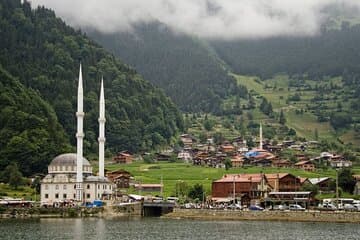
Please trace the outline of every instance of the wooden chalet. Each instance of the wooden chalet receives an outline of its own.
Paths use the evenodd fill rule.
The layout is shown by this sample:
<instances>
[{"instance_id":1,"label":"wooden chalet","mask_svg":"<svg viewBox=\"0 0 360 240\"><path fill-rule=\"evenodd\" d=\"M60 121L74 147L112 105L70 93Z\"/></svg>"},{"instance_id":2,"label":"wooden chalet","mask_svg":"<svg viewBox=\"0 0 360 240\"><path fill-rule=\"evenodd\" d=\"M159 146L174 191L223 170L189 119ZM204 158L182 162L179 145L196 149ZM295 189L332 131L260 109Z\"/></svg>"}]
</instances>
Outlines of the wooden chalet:
<instances>
[{"instance_id":1,"label":"wooden chalet","mask_svg":"<svg viewBox=\"0 0 360 240\"><path fill-rule=\"evenodd\" d=\"M307 171L314 171L315 169L315 165L312 161L308 160L306 161L301 161L294 164L295 168L301 169Z\"/></svg>"},{"instance_id":2,"label":"wooden chalet","mask_svg":"<svg viewBox=\"0 0 360 240\"><path fill-rule=\"evenodd\" d=\"M128 172L122 169L121 169L110 172L107 172L106 175L110 181L114 182L116 184L117 188L129 188L130 184L131 174Z\"/></svg>"},{"instance_id":3,"label":"wooden chalet","mask_svg":"<svg viewBox=\"0 0 360 240\"><path fill-rule=\"evenodd\" d=\"M292 192L297 191L301 188L301 183L299 178L291 174L287 173L277 173L273 174L265 174L267 180L273 191L280 192Z\"/></svg>"},{"instance_id":4,"label":"wooden chalet","mask_svg":"<svg viewBox=\"0 0 360 240\"><path fill-rule=\"evenodd\" d=\"M113 156L113 161L117 163L123 164L127 164L132 163L133 159L133 157L130 152L126 151L121 151L123 152L119 152L114 158Z\"/></svg>"},{"instance_id":5,"label":"wooden chalet","mask_svg":"<svg viewBox=\"0 0 360 240\"><path fill-rule=\"evenodd\" d=\"M241 198L247 195L251 199L261 199L265 197L270 188L269 188L266 176L260 173L258 174L229 174L225 175L220 179L212 182L212 198L233 198L234 194L236 198Z\"/></svg>"}]
</instances>

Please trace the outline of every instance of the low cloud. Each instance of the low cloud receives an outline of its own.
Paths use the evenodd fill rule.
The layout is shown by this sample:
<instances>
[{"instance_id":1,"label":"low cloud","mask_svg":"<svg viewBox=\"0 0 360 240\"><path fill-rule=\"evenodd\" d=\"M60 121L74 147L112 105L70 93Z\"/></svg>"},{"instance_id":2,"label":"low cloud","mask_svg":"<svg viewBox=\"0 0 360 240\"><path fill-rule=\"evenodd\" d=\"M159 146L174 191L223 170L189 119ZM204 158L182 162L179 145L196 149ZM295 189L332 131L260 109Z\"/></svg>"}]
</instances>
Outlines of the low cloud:
<instances>
[{"instance_id":1,"label":"low cloud","mask_svg":"<svg viewBox=\"0 0 360 240\"><path fill-rule=\"evenodd\" d=\"M187 33L206 38L219 38L223 39L248 38L279 36L296 36L313 35L319 32L322 22L327 18L329 13L323 10L331 6L336 6L341 8L360 9L360 1L356 0L105 0L101 1L95 0L31 0L33 7L43 5L52 9L69 24L76 27L89 28L94 28L99 31L109 33L123 31L131 31L134 24L158 21L167 25L175 31Z\"/></svg>"}]
</instances>

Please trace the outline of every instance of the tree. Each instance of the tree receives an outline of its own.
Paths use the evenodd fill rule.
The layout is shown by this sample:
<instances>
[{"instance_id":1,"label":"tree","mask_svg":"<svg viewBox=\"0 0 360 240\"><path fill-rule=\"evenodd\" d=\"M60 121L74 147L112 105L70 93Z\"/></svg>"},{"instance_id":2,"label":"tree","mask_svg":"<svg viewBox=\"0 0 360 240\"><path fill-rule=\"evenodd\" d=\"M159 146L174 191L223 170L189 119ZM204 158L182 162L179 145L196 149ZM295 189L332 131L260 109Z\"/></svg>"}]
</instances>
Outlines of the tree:
<instances>
[{"instance_id":1,"label":"tree","mask_svg":"<svg viewBox=\"0 0 360 240\"><path fill-rule=\"evenodd\" d=\"M9 172L9 177L8 182L10 186L14 189L17 189L18 187L18 186L22 185L22 175L18 168L16 164L11 164L4 170Z\"/></svg>"},{"instance_id":2,"label":"tree","mask_svg":"<svg viewBox=\"0 0 360 240\"><path fill-rule=\"evenodd\" d=\"M354 189L356 182L357 181L353 178L353 174L351 169L347 168L342 168L338 173L338 183L342 190L349 193L352 193Z\"/></svg>"},{"instance_id":3,"label":"tree","mask_svg":"<svg viewBox=\"0 0 360 240\"><path fill-rule=\"evenodd\" d=\"M177 181L175 185L175 196L181 198L182 198L186 197L189 191L189 187L187 183L183 181Z\"/></svg>"},{"instance_id":4,"label":"tree","mask_svg":"<svg viewBox=\"0 0 360 240\"><path fill-rule=\"evenodd\" d=\"M286 120L283 110L281 110L279 119L279 123L283 125L286 123Z\"/></svg>"},{"instance_id":5,"label":"tree","mask_svg":"<svg viewBox=\"0 0 360 240\"><path fill-rule=\"evenodd\" d=\"M194 200L196 199L201 200L202 200L205 193L205 191L202 184L197 183L191 187L190 188L188 193L188 197Z\"/></svg>"},{"instance_id":6,"label":"tree","mask_svg":"<svg viewBox=\"0 0 360 240\"><path fill-rule=\"evenodd\" d=\"M224 162L225 168L227 170L228 170L232 167L232 163L230 158L226 158Z\"/></svg>"}]
</instances>

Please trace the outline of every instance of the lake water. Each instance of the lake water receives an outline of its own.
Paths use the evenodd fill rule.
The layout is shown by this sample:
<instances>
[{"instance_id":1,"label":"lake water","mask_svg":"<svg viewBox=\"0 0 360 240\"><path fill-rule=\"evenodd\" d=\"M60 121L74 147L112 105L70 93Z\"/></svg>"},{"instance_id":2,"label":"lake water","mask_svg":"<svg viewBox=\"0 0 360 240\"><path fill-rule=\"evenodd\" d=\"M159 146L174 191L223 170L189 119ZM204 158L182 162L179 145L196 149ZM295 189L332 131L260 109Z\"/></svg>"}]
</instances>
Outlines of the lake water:
<instances>
[{"instance_id":1,"label":"lake water","mask_svg":"<svg viewBox=\"0 0 360 240\"><path fill-rule=\"evenodd\" d=\"M169 239L199 239L203 240L222 239L242 239L251 240L274 239L289 239L293 240L298 239L308 240L339 239L360 239L360 224L328 223L307 223L285 222L240 221L207 221L185 220L174 220L155 218L133 219L132 220L124 219L109 220L98 218L79 218L77 219L39 219L35 220L9 219L4 219L0 220L0 239L76 239L80 240L103 239L109 240L116 239L139 239L144 240L148 239L152 240Z\"/></svg>"}]
</instances>

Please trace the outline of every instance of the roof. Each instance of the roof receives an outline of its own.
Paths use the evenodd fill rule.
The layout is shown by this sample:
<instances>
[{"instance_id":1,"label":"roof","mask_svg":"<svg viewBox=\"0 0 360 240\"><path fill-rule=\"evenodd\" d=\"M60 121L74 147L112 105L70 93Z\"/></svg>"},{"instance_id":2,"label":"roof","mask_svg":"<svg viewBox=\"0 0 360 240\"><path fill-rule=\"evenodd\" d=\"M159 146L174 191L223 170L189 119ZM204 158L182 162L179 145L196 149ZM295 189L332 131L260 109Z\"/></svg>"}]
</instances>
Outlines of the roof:
<instances>
[{"instance_id":1,"label":"roof","mask_svg":"<svg viewBox=\"0 0 360 240\"><path fill-rule=\"evenodd\" d=\"M220 179L213 182L261 182L261 180L264 176L263 174L259 173L257 174L229 174L225 175Z\"/></svg>"},{"instance_id":2,"label":"roof","mask_svg":"<svg viewBox=\"0 0 360 240\"><path fill-rule=\"evenodd\" d=\"M295 163L295 166L298 166L310 163L312 162L309 160L306 161L302 161Z\"/></svg>"},{"instance_id":3,"label":"roof","mask_svg":"<svg viewBox=\"0 0 360 240\"><path fill-rule=\"evenodd\" d=\"M272 174L265 174L266 178L269 180L275 179L279 178L280 179L286 176L290 175L292 174L286 173L274 173Z\"/></svg>"},{"instance_id":4,"label":"roof","mask_svg":"<svg viewBox=\"0 0 360 240\"><path fill-rule=\"evenodd\" d=\"M311 183L311 184L315 185L327 180L331 178L327 177L323 177L321 178L309 178L309 180Z\"/></svg>"},{"instance_id":5,"label":"roof","mask_svg":"<svg viewBox=\"0 0 360 240\"><path fill-rule=\"evenodd\" d=\"M52 160L49 166L76 166L77 164L77 157L76 153L67 153L59 155ZM90 164L87 159L83 157L83 165L86 166L90 166Z\"/></svg>"}]
</instances>

